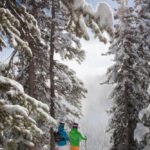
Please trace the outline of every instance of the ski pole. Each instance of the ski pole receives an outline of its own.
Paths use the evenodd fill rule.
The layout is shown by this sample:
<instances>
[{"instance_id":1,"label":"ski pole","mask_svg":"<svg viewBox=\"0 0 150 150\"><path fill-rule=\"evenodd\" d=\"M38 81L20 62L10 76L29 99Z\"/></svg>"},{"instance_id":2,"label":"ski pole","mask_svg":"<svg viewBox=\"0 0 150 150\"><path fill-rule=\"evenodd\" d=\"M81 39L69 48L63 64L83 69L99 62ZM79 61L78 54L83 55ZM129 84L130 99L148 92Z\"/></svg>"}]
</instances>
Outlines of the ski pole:
<instances>
[{"instance_id":1,"label":"ski pole","mask_svg":"<svg viewBox=\"0 0 150 150\"><path fill-rule=\"evenodd\" d=\"M85 136L86 137L85 144L85 150L87 150L86 145L87 145L86 141L87 143L87 137Z\"/></svg>"}]
</instances>

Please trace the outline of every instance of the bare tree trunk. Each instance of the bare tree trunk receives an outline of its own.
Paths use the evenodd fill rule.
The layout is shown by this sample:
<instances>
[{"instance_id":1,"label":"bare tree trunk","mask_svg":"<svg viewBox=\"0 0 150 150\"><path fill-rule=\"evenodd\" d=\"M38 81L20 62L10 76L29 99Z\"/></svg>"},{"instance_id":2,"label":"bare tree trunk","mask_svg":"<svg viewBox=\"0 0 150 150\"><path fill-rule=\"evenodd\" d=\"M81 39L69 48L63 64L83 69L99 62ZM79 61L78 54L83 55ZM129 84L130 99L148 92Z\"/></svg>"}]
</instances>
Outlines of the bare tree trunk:
<instances>
[{"instance_id":1,"label":"bare tree trunk","mask_svg":"<svg viewBox=\"0 0 150 150\"><path fill-rule=\"evenodd\" d=\"M2 137L2 132L0 132L0 145L3 146L3 137L2 139L3 135Z\"/></svg>"},{"instance_id":2,"label":"bare tree trunk","mask_svg":"<svg viewBox=\"0 0 150 150\"><path fill-rule=\"evenodd\" d=\"M55 47L54 49L54 44L55 38L54 40L55 28L55 21L54 23L55 15L55 0L52 0L52 19L51 32L51 36L50 51L50 115L54 118L55 118L54 105L55 92L54 77L54 71L53 73L54 65L54 53ZM51 150L55 150L55 145L53 133L53 129L51 127L50 132L51 137L50 142L50 146Z\"/></svg>"},{"instance_id":3,"label":"bare tree trunk","mask_svg":"<svg viewBox=\"0 0 150 150\"><path fill-rule=\"evenodd\" d=\"M30 58L29 71L29 95L33 97L34 97L34 62L33 57Z\"/></svg>"}]
</instances>

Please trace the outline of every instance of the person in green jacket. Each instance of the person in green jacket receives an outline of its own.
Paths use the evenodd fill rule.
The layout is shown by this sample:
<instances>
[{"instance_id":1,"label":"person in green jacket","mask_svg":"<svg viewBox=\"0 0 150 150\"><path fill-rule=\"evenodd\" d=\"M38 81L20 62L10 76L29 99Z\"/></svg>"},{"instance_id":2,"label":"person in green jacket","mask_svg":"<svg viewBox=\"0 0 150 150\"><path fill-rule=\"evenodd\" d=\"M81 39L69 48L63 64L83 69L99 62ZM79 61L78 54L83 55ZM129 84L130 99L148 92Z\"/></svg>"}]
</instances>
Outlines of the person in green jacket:
<instances>
[{"instance_id":1,"label":"person in green jacket","mask_svg":"<svg viewBox=\"0 0 150 150\"><path fill-rule=\"evenodd\" d=\"M80 140L87 140L87 138L83 137L81 133L78 131L78 124L76 123L74 123L71 130L69 134L70 144L70 150L79 150Z\"/></svg>"}]
</instances>

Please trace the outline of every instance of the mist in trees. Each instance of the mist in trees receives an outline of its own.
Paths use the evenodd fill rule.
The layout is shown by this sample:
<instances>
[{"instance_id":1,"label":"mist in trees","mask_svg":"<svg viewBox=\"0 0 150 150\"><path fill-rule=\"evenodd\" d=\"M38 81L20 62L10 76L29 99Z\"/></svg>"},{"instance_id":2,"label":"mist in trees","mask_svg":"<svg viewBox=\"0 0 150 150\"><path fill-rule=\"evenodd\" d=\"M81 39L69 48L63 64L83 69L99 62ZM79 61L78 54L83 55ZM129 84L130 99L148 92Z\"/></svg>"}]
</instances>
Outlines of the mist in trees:
<instances>
[{"instance_id":1,"label":"mist in trees","mask_svg":"<svg viewBox=\"0 0 150 150\"><path fill-rule=\"evenodd\" d=\"M149 97L150 69L149 63L150 53L150 1L146 0L132 0L133 4L130 6L127 0L114 0L116 5L114 12L115 22L113 19L113 13L111 8L107 3L103 2L99 3L95 10L90 4L83 0L0 0L0 52L4 52L4 47L13 50L9 58L7 63L0 63L0 144L4 150L56 150L53 133L57 128L58 122L64 122L68 132L73 122L81 121L81 125L85 125L89 116L89 126L87 126L89 139L87 143L90 150L94 150L102 148L114 150L148 150L150 146L149 143L149 132L147 131L150 125L149 119L150 117ZM106 81L98 81L97 76L95 82L92 81L92 87L87 86L76 73L76 70L65 62L75 61L81 65L86 58L86 54L81 44L81 39L90 40L91 33L101 42L105 44L110 42L110 47L106 55L114 55L112 67L108 68ZM99 138L102 140L100 133L94 131L95 135L92 134L92 129L100 124L96 120L103 111L97 111L98 114L92 114L94 107L98 110L99 98L95 98L94 104L87 105L87 117L83 112L83 105L82 101L87 97L88 90L93 91L90 95L94 95L94 91L102 96L105 92L105 98L112 92L109 98L112 100L110 112L111 116L108 133L111 133L111 143L105 141L94 140ZM104 86L98 83L111 84L106 94L104 89L95 89L96 81L100 87ZM143 129L144 133L142 139L136 138L139 129ZM104 102L99 109L106 106ZM107 126L109 117L105 121ZM106 102L107 105L111 104Z\"/></svg>"}]
</instances>

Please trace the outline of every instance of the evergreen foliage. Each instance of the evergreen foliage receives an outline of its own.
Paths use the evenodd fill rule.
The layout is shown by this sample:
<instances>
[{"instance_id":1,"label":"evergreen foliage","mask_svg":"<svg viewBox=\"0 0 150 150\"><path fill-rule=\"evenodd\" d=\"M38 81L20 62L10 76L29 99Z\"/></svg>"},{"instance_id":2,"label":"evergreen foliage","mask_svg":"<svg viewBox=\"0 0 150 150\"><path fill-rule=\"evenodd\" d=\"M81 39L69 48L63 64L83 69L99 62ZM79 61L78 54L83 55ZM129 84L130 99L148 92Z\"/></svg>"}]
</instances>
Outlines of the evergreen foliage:
<instances>
[{"instance_id":1,"label":"evergreen foliage","mask_svg":"<svg viewBox=\"0 0 150 150\"><path fill-rule=\"evenodd\" d=\"M89 41L90 38L87 29L87 27L91 29L95 36L96 37L102 42L106 43L107 41L106 37L103 35L103 31L107 31L108 35L109 33L111 37L113 33L113 17L111 9L107 4L107 3L102 2L98 4L96 11L95 12L91 5L87 3L83 0L73 0L69 1L65 0L61 0L62 2L63 7L69 12L71 18L70 19L69 24L67 28L68 31L73 33L77 35L77 36L81 38L82 37Z\"/></svg>"},{"instance_id":2,"label":"evergreen foliage","mask_svg":"<svg viewBox=\"0 0 150 150\"><path fill-rule=\"evenodd\" d=\"M133 12L133 8L127 6L126 0L122 1L123 0L116 0L119 6L118 7L115 18L118 19L118 24L116 25L116 29L114 38L113 43L109 50L108 54L114 54L114 60L115 64L110 68L108 70L108 82L115 84L114 89L112 93L112 97L114 104L110 112L113 114L110 124L110 129L113 133L111 138L113 145L111 150L136 150L139 148L134 138L134 131L139 121L139 117L138 117L140 110L144 108L148 104L149 100L149 96L147 90L148 85L149 81L149 66L146 59L143 59L144 54L146 52L139 48L139 31L136 25L136 18Z\"/></svg>"},{"instance_id":3,"label":"evergreen foliage","mask_svg":"<svg viewBox=\"0 0 150 150\"><path fill-rule=\"evenodd\" d=\"M34 118L36 116L40 118L44 121L47 121L51 126L55 126L56 124L55 120L51 117L49 115L49 107L45 104L35 99L24 93L24 90L22 86L17 82L7 77L7 73L6 71L8 66L4 65L5 64L0 64L0 116L0 132L3 137L3 145L5 149L13 150L18 149L19 144L22 143L22 144L27 146L28 147L33 147L34 145L32 142L32 136L35 134L43 134L42 130L37 127L36 122Z\"/></svg>"},{"instance_id":4,"label":"evergreen foliage","mask_svg":"<svg viewBox=\"0 0 150 150\"><path fill-rule=\"evenodd\" d=\"M35 17L38 23L38 25L41 31L41 44L43 41L43 45L38 45L36 40L34 45L32 41L30 46L33 54L33 60L30 64L30 58L24 53L19 53L18 58L19 56L19 61L16 63L18 67L17 80L24 86L26 93L30 94L29 88L31 88L29 83L31 78L30 69L30 65L32 65L34 70L32 74L34 82L33 87L33 94L32 96L36 98L49 105L50 105L50 86L48 85L50 78L49 67L50 57L49 53L50 53L51 38L50 40L51 33L51 29L52 21L50 13L51 1L40 1L28 0L26 3L27 11ZM55 77L54 81L56 85L55 92L57 93L55 99L55 105L56 119L58 120L62 119L65 121L67 121L66 124L69 125L75 120L75 116L77 117L81 117L81 104L80 100L84 97L86 92L87 92L85 88L83 88L83 83L75 76L75 72L71 70L64 64L54 60L57 63L54 63L54 72ZM59 54L62 60L75 60L80 64L84 59L84 52L81 48L80 41L72 34L67 32L66 29L69 19L68 15L64 9L57 5L56 10L56 18L54 21L56 27L55 31L54 40L55 38L54 45L55 53ZM38 119L39 126L47 131L47 135L45 135L37 141L40 145L48 144L49 140L49 131L48 133L49 127L45 125ZM68 116L72 114L74 117L66 117ZM26 40L30 42L30 37ZM70 85L68 85L67 81L70 81ZM75 107L73 110L69 107ZM76 97L74 92L76 91ZM72 96L75 99L71 99ZM73 112L75 108L76 112Z\"/></svg>"},{"instance_id":5,"label":"evergreen foliage","mask_svg":"<svg viewBox=\"0 0 150 150\"><path fill-rule=\"evenodd\" d=\"M150 82L149 80L150 72L150 66L149 62L150 58L150 1L142 0L135 0L135 8L137 15L136 23L138 31L137 37L139 42L138 41L137 48L139 52L140 57L142 61L141 60L141 64L143 67L143 73L142 77L141 77L143 81L143 86L141 87L145 89L145 91L148 91ZM150 102L149 99L145 105L146 109L141 110L143 111L140 112L143 114L143 118L142 116L141 118L143 125L149 128L150 127L149 118L150 117L149 112L149 106L147 109L147 107ZM150 139L150 134L149 132L144 135L143 139L140 144L140 150L145 149L143 150L148 150L150 147L149 141ZM144 111L146 112L144 113L142 113ZM148 110L146 111L144 110Z\"/></svg>"},{"instance_id":6,"label":"evergreen foliage","mask_svg":"<svg viewBox=\"0 0 150 150\"><path fill-rule=\"evenodd\" d=\"M50 44L51 26L52 22L51 17L49 10L51 8L51 4L48 0L48 2L44 1L28 1L27 4L28 5L27 10L37 19L40 30L41 29L42 33L42 37L44 42L46 46L45 49L47 49L43 52L43 47L38 47L38 53L44 53L38 57L39 56L34 55L35 58L34 63L40 64L35 67L37 74L35 77L35 84L36 86L35 91L35 95L39 97L40 97L42 101L44 99L47 104L49 100L48 91L48 87L44 88L43 89L45 82L49 80L48 76L49 74L49 66L48 64L50 56L46 56L49 54L50 48ZM78 39L73 35L72 34L67 32L66 30L69 19L68 15L64 9L65 8L60 8L60 5L57 5L56 10L56 19L54 20L55 24L55 32L54 39L55 39L54 43L55 53L59 54L61 59L64 60L75 60L79 63L81 63L84 59L84 52L81 48L81 45L79 39ZM60 96L61 95L65 95L64 91L68 91L68 87L65 84L69 84L63 81L68 80L72 83L70 84L74 84L73 82L79 83L79 87L84 84L80 81L81 82L76 82L76 80L71 80L69 76L69 68L64 64L59 62L60 61L55 61L55 57L54 59L55 63L54 64L54 70L56 78L54 79L56 83L57 84L55 89L57 94L58 92ZM47 78L46 80L38 80L38 78L41 79L44 74L48 77ZM83 87L83 90L78 90L79 95L84 91L86 94L86 91ZM62 88L64 83L64 90L60 92L60 88ZM62 87L58 87L58 82L60 82ZM42 73L41 69L45 68ZM38 90L42 89L43 91L41 92ZM41 60L45 62L41 63ZM61 110L63 114L63 112L65 110ZM75 72L73 72L74 75L75 77ZM71 70L70 70L71 73L73 71ZM79 96L81 100L82 95L81 97ZM76 101L75 98L74 101ZM34 9L34 14L33 12ZM70 90L72 89L71 87Z\"/></svg>"},{"instance_id":7,"label":"evergreen foliage","mask_svg":"<svg viewBox=\"0 0 150 150\"><path fill-rule=\"evenodd\" d=\"M49 132L49 128L57 125L54 119L48 115L50 106L50 112L55 119L65 121L67 126L68 126L81 117L82 113L82 106L81 102L87 92L82 81L78 79L75 72L66 65L65 61L74 60L80 63L84 60L85 56L84 50L82 50L79 38L85 37L88 41L89 37L86 27L91 28L95 35L97 37L106 44L106 38L101 34L105 30L112 36L113 24L113 18L112 13L108 5L104 3L99 4L95 12L86 2L83 8L84 0L82 0L77 7L78 0L68 2L63 0L0 0L0 50L9 46L14 49L8 66L0 63L0 143L2 140L3 147L9 150L26 150L38 143L41 149L48 145L50 139ZM40 139L37 134L43 134L42 130L46 132ZM17 69L13 75L10 73L13 69ZM13 64L13 59L16 55L17 60ZM56 59L58 55L60 59Z\"/></svg>"},{"instance_id":8,"label":"evergreen foliage","mask_svg":"<svg viewBox=\"0 0 150 150\"><path fill-rule=\"evenodd\" d=\"M12 79L7 78L13 76L8 74L8 69L13 66L10 64L6 68L2 63L1 65L0 87L1 93L0 91L1 106L0 104L1 110L1 129L0 138L5 148L13 150L20 149L20 143L24 147L31 147L34 145L32 141L33 137L32 136L39 133L43 135L42 130L37 127L35 118L41 118L41 120L46 121L49 125L53 126L57 125L56 124L55 120L48 115L49 109L47 105L40 102L24 93L23 87L18 83ZM0 25L0 32L1 36L0 41L0 46L2 50L2 46L7 46L5 39L8 38L8 45L14 48L13 58L17 51L24 59L28 56L28 60L33 58L33 54L31 50L32 46L31 45L31 41L40 41L41 33L38 27L37 28L37 23L33 16L26 11L25 5L17 5L16 1L12 1L6 0L0 2L0 16L1 20ZM28 74L24 73L22 75L26 76ZM22 63L21 66L19 67L24 67ZM27 37L31 40L29 42ZM27 62L22 62L27 64ZM12 61L9 62L12 63Z\"/></svg>"}]
</instances>

